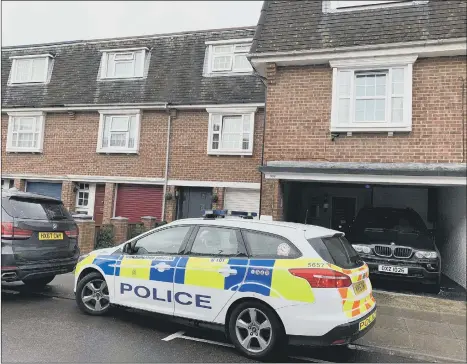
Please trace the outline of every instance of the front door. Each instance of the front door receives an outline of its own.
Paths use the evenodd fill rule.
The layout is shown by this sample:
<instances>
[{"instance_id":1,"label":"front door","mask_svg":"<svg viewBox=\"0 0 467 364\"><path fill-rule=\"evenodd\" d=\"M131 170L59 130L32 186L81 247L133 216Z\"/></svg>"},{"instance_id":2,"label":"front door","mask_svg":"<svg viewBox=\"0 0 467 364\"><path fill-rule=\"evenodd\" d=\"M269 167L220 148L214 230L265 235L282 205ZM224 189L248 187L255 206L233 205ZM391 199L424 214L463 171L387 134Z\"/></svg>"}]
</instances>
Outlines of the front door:
<instances>
[{"instance_id":1,"label":"front door","mask_svg":"<svg viewBox=\"0 0 467 364\"><path fill-rule=\"evenodd\" d=\"M102 224L103 216L104 205L105 193L105 185L101 184L97 184L96 187L95 195L94 214L94 218L96 226L100 226Z\"/></svg>"},{"instance_id":2,"label":"front door","mask_svg":"<svg viewBox=\"0 0 467 364\"><path fill-rule=\"evenodd\" d=\"M202 217L203 210L208 210L212 208L212 188L206 188L191 187L187 188L183 188L181 192L180 206L178 218L195 218Z\"/></svg>"},{"instance_id":3,"label":"front door","mask_svg":"<svg viewBox=\"0 0 467 364\"><path fill-rule=\"evenodd\" d=\"M161 229L145 235L136 242L134 253L122 255L117 263L114 286L115 296L115 303L123 306L172 315L174 311L174 303L173 286L175 269L180 258L179 254L190 234L192 226L175 226Z\"/></svg>"},{"instance_id":4,"label":"front door","mask_svg":"<svg viewBox=\"0 0 467 364\"><path fill-rule=\"evenodd\" d=\"M332 202L331 229L338 230L348 234L349 228L355 218L356 202L356 198L352 197L332 197Z\"/></svg>"},{"instance_id":5,"label":"front door","mask_svg":"<svg viewBox=\"0 0 467 364\"><path fill-rule=\"evenodd\" d=\"M184 258L180 259L175 276L174 292L175 306L175 316L195 319L212 322L222 309L238 290L245 277L248 265L248 260L242 238L238 229L232 228L212 226L200 226L188 249L188 259Z\"/></svg>"}]
</instances>

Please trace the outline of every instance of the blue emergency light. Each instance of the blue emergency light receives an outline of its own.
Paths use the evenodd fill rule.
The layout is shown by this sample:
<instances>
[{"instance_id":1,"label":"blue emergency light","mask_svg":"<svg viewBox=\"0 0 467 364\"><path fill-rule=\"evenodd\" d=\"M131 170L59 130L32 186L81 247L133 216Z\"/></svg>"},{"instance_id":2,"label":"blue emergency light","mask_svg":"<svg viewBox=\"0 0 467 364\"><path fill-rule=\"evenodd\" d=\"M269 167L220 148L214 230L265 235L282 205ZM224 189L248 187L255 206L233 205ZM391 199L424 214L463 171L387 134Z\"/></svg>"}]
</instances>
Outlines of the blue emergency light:
<instances>
[{"instance_id":1,"label":"blue emergency light","mask_svg":"<svg viewBox=\"0 0 467 364\"><path fill-rule=\"evenodd\" d=\"M206 218L212 219L213 218L224 218L228 216L238 217L246 219L252 219L257 216L256 212L235 211L229 210L204 210L203 213L203 217Z\"/></svg>"}]
</instances>

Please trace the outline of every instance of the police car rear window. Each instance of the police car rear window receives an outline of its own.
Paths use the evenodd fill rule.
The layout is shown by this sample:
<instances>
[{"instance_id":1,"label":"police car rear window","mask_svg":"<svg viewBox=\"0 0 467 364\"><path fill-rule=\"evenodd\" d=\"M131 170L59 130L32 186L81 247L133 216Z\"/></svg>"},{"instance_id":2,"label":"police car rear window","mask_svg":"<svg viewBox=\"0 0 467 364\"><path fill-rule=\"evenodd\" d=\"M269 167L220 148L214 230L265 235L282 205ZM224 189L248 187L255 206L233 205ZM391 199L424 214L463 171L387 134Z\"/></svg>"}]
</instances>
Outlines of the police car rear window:
<instances>
[{"instance_id":1,"label":"police car rear window","mask_svg":"<svg viewBox=\"0 0 467 364\"><path fill-rule=\"evenodd\" d=\"M358 254L343 235L336 235L336 236L321 238L316 238L308 239L308 241L317 253L326 261L342 268L349 269L356 268L362 266L363 264Z\"/></svg>"}]
</instances>

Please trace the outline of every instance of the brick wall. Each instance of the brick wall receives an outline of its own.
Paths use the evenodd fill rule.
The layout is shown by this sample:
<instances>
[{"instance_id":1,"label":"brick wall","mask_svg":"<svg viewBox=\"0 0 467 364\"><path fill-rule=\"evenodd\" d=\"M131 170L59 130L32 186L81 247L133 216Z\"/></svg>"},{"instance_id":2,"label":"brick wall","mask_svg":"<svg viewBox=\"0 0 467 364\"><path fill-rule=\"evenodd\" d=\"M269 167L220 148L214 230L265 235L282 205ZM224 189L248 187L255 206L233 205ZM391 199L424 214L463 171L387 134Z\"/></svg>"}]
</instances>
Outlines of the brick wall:
<instances>
[{"instance_id":1,"label":"brick wall","mask_svg":"<svg viewBox=\"0 0 467 364\"><path fill-rule=\"evenodd\" d=\"M190 112L179 112L176 119L172 120L171 146L170 167L169 175L171 179L180 180L238 181L259 183L260 179L260 174L257 169L260 163L261 156L263 112L257 112L255 119L254 142L253 156L217 156L207 155L208 125L208 114L204 111L192 111Z\"/></svg>"},{"instance_id":2,"label":"brick wall","mask_svg":"<svg viewBox=\"0 0 467 364\"><path fill-rule=\"evenodd\" d=\"M371 162L424 162L429 163L462 162L462 113L461 108L462 90L460 77L466 77L466 57L444 57L417 60L413 68L413 128L411 133L395 133L391 138L386 133L362 134L355 133L350 137L341 134L333 143L330 139L330 122L332 87L332 70L328 65L278 68L275 77L275 82L267 87L267 126L265 140L265 162L275 160L339 161L344 162L358 161Z\"/></svg>"},{"instance_id":3,"label":"brick wall","mask_svg":"<svg viewBox=\"0 0 467 364\"><path fill-rule=\"evenodd\" d=\"M139 155L111 154L96 154L99 122L99 114L95 112L77 112L74 117L66 113L50 113L46 114L44 148L43 154L17 153L6 153L5 149L8 123L8 115L2 113L2 170L3 174L18 173L57 175L69 174L78 175L118 176L164 178L167 128L167 113L158 111L143 111L141 123L140 146ZM247 182L259 182L260 175L257 169L261 156L263 112L257 112L255 123L254 151L253 156L207 156L208 125L209 115L206 111L180 111L172 123L170 167L169 179Z\"/></svg>"}]
</instances>

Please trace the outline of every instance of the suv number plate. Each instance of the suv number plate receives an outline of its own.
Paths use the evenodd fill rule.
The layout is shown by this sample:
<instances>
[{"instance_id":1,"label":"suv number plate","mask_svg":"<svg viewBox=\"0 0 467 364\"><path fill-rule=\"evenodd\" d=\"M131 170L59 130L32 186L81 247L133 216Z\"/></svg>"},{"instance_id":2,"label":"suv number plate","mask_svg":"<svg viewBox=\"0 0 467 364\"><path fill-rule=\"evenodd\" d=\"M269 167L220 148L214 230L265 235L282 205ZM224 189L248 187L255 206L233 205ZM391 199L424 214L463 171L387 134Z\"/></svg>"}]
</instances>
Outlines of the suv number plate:
<instances>
[{"instance_id":1,"label":"suv number plate","mask_svg":"<svg viewBox=\"0 0 467 364\"><path fill-rule=\"evenodd\" d=\"M63 240L63 234L61 231L60 233L56 232L39 232L39 240Z\"/></svg>"},{"instance_id":2,"label":"suv number plate","mask_svg":"<svg viewBox=\"0 0 467 364\"><path fill-rule=\"evenodd\" d=\"M383 272L401 274L408 274L408 268L402 267L393 266L379 265L378 267L378 271Z\"/></svg>"}]
</instances>

